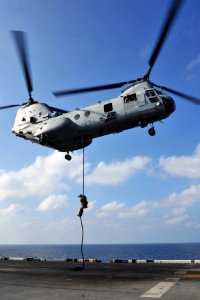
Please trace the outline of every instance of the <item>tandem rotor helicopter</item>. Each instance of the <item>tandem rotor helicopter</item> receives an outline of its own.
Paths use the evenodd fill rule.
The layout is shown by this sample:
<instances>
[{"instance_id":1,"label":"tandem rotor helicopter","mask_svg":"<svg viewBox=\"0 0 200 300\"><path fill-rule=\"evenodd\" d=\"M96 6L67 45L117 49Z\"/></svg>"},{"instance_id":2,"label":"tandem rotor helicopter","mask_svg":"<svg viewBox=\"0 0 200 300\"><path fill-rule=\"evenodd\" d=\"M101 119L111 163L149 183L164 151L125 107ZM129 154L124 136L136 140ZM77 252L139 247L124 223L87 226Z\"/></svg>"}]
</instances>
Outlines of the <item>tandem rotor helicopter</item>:
<instances>
[{"instance_id":1,"label":"tandem rotor helicopter","mask_svg":"<svg viewBox=\"0 0 200 300\"><path fill-rule=\"evenodd\" d=\"M109 89L119 88L127 84L127 86L118 97L106 101L100 102L72 111L67 111L53 107L43 103L39 103L34 100L31 95L33 90L27 53L26 37L24 32L20 31L12 31L12 33L18 52L24 75L29 96L29 100L25 103L5 106L0 107L0 109L10 108L20 106L17 112L12 132L17 136L38 144L55 149L62 152L66 152L65 159L71 160L70 152L83 148L91 144L93 139L102 136L113 133L118 133L124 130L136 127L145 127L150 124L150 128L148 131L151 136L155 135L154 123L169 117L176 109L174 101L172 97L164 93L163 90L188 100L195 104L200 104L200 99L193 97L163 86L158 85L150 81L150 75L157 58L180 8L182 4L183 0L173 0L160 35L158 39L149 61L149 68L147 72L143 77L136 79L112 84L60 91L52 93L57 97L62 96Z\"/></svg>"}]
</instances>

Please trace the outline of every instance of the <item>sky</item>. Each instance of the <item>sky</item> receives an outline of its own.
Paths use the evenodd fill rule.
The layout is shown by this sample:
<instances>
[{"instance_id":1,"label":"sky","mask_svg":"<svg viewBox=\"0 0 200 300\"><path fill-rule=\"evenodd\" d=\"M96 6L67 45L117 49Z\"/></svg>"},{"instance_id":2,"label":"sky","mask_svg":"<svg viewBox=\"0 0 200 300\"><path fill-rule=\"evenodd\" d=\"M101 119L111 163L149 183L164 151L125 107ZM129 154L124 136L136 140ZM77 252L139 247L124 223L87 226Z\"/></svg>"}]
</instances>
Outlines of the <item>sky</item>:
<instances>
[{"instance_id":1,"label":"sky","mask_svg":"<svg viewBox=\"0 0 200 300\"><path fill-rule=\"evenodd\" d=\"M34 90L32 96L37 101L68 110L90 105L96 102L114 98L120 94L121 89L98 92L60 98L53 96L52 91L87 86L106 84L135 79L144 75L148 69L148 61L159 34L171 1L165 0L109 0L48 0L44 1L16 0L0 0L0 106L27 102L28 96L22 71L11 35L9 30L21 30L27 32L30 64ZM83 222L85 231L84 242L92 244L121 243L153 243L200 242L200 140L199 136L200 120L200 107L173 95L176 105L176 112L163 122L155 123L156 135L150 138L147 128L137 128L95 139L91 145L85 149L85 192L90 206L84 211ZM80 221L77 215L80 205L77 195L82 193L82 151L75 151L70 162L66 161L63 153L31 143L17 137L11 132L17 109L0 110L0 244L78 244L81 240L81 230ZM198 97L200 90L200 2L196 0L187 0L182 7L152 71L151 80L155 83Z\"/></svg>"}]
</instances>

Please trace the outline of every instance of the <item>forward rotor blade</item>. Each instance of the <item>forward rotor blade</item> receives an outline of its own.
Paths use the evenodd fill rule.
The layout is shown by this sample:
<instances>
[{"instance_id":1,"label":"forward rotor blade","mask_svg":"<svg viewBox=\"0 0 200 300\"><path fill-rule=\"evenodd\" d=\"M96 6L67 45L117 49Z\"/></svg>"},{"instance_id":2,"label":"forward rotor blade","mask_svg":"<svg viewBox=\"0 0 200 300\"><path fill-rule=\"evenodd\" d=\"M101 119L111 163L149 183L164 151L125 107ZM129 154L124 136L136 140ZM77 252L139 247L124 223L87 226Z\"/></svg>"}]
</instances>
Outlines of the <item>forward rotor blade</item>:
<instances>
[{"instance_id":1,"label":"forward rotor blade","mask_svg":"<svg viewBox=\"0 0 200 300\"><path fill-rule=\"evenodd\" d=\"M63 96L65 96L75 94L88 92L92 92L102 90L112 89L122 87L123 85L132 83L136 80L130 80L132 81L128 81L117 83L104 85L89 87L73 89L68 90L58 91L53 92L54 95L58 97Z\"/></svg>"},{"instance_id":2,"label":"forward rotor blade","mask_svg":"<svg viewBox=\"0 0 200 300\"><path fill-rule=\"evenodd\" d=\"M168 12L168 14L162 29L159 37L153 51L149 61L149 66L150 66L146 76L149 77L149 76L154 65L162 47L165 41L170 30L175 19L183 1L184 0L172 0L172 3L170 8Z\"/></svg>"},{"instance_id":3,"label":"forward rotor blade","mask_svg":"<svg viewBox=\"0 0 200 300\"><path fill-rule=\"evenodd\" d=\"M11 31L12 34L17 48L20 60L23 70L26 82L27 88L29 95L30 99L31 97L31 93L33 90L30 72L28 57L27 44L26 40L26 36L25 32L21 31Z\"/></svg>"},{"instance_id":4,"label":"forward rotor blade","mask_svg":"<svg viewBox=\"0 0 200 300\"><path fill-rule=\"evenodd\" d=\"M157 85L153 83L152 82L153 86L154 86L162 89L173 94L183 98L186 100L187 100L195 104L200 105L200 99L184 93L174 90L173 89L162 86Z\"/></svg>"},{"instance_id":5,"label":"forward rotor blade","mask_svg":"<svg viewBox=\"0 0 200 300\"><path fill-rule=\"evenodd\" d=\"M19 104L13 104L15 105L2 106L1 105L0 110L5 109L16 107L19 107L21 105Z\"/></svg>"}]
</instances>

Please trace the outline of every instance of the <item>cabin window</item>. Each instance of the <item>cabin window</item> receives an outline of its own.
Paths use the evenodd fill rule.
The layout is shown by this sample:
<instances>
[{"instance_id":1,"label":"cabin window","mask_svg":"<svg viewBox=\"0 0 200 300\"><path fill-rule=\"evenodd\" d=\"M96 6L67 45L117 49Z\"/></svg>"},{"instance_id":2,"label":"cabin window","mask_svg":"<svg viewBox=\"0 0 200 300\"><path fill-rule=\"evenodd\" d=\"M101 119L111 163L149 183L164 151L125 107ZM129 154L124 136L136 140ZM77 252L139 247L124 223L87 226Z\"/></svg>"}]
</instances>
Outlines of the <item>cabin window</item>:
<instances>
[{"instance_id":1,"label":"cabin window","mask_svg":"<svg viewBox=\"0 0 200 300\"><path fill-rule=\"evenodd\" d=\"M78 120L80 118L80 114L76 114L74 117L75 120Z\"/></svg>"},{"instance_id":2,"label":"cabin window","mask_svg":"<svg viewBox=\"0 0 200 300\"><path fill-rule=\"evenodd\" d=\"M104 110L105 114L107 112L109 112L113 110L113 106L112 103L107 103L109 104L105 104L104 106Z\"/></svg>"},{"instance_id":3,"label":"cabin window","mask_svg":"<svg viewBox=\"0 0 200 300\"><path fill-rule=\"evenodd\" d=\"M128 103L132 101L137 101L137 97L136 94L130 94L132 95L128 95L124 97L124 103Z\"/></svg>"},{"instance_id":4,"label":"cabin window","mask_svg":"<svg viewBox=\"0 0 200 300\"><path fill-rule=\"evenodd\" d=\"M84 114L85 117L88 117L90 115L90 111L85 111Z\"/></svg>"}]
</instances>

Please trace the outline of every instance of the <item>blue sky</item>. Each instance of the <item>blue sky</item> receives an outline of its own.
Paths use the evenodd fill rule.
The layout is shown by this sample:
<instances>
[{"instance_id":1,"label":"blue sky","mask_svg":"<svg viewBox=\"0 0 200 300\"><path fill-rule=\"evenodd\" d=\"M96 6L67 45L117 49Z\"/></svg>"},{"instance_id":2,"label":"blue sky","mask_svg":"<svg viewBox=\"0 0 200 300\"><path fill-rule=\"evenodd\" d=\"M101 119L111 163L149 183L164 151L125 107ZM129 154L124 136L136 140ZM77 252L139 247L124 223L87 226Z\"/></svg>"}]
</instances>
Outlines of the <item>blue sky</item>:
<instances>
[{"instance_id":1,"label":"blue sky","mask_svg":"<svg viewBox=\"0 0 200 300\"><path fill-rule=\"evenodd\" d=\"M112 83L138 78L148 71L148 61L164 20L170 1L149 0L71 1L52 1L0 0L0 34L1 38L0 57L0 106L25 102L28 97L22 72L14 45L9 30L22 30L27 32L32 79L34 87L33 98L38 101L68 110L89 105L99 100L111 99L120 94L120 89L86 94L57 99L51 93L55 90ZM89 201L89 208L84 212L85 243L140 243L163 242L200 242L200 161L199 118L200 108L178 97L174 97L177 109L174 114L163 122L154 124L157 132L156 137L150 137L146 129L136 128L125 132L96 139L86 150L86 170L85 191ZM77 196L82 190L82 151L75 152L71 162L65 161L63 153L39 146L15 137L11 132L16 112L16 108L0 111L1 160L0 169L0 243L79 243L81 238L81 229L77 213L79 209L79 200ZM200 35L199 0L185 2L151 73L151 81L198 97L200 80L200 54L199 45Z\"/></svg>"}]
</instances>

